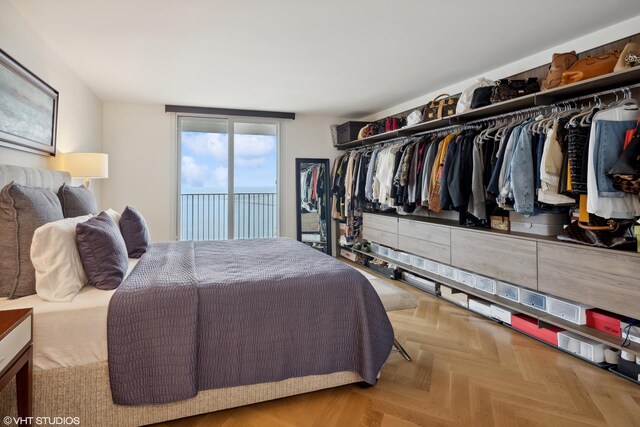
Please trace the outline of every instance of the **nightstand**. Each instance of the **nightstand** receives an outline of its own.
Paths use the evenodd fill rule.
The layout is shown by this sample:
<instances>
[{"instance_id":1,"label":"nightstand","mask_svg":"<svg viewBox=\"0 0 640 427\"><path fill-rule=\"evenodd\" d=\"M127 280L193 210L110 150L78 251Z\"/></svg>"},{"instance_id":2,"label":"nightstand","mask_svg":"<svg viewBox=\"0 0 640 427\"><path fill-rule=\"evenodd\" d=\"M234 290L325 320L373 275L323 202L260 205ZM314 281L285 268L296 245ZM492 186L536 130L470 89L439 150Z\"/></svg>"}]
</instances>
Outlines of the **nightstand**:
<instances>
[{"instance_id":1,"label":"nightstand","mask_svg":"<svg viewBox=\"0 0 640 427\"><path fill-rule=\"evenodd\" d=\"M33 391L32 380L33 362L32 339L33 310L29 308L0 311L0 389L6 387L13 377L16 377L18 417L32 417L32 401Z\"/></svg>"}]
</instances>

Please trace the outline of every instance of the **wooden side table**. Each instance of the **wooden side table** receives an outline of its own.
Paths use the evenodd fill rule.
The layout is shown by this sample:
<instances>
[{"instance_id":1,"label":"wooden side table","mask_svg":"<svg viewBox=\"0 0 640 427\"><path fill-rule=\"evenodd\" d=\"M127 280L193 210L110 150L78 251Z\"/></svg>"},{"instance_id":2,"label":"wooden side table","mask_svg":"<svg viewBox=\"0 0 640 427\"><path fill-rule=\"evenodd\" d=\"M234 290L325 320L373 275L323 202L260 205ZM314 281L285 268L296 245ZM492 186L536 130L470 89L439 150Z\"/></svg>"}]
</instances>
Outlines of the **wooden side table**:
<instances>
[{"instance_id":1,"label":"wooden side table","mask_svg":"<svg viewBox=\"0 0 640 427\"><path fill-rule=\"evenodd\" d=\"M33 312L31 308L0 311L0 389L4 389L15 375L16 380L18 417L32 417L33 383L32 379L33 365L32 336Z\"/></svg>"}]
</instances>

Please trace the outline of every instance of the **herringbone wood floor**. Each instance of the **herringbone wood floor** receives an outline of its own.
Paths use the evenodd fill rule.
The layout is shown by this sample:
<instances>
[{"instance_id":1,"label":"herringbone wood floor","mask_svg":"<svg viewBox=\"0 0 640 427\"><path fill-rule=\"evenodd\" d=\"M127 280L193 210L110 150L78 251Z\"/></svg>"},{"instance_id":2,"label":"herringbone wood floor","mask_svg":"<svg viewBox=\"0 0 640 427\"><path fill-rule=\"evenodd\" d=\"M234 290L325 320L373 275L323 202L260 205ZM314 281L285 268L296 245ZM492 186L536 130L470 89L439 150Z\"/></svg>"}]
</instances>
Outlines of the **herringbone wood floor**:
<instances>
[{"instance_id":1,"label":"herringbone wood floor","mask_svg":"<svg viewBox=\"0 0 640 427\"><path fill-rule=\"evenodd\" d=\"M616 376L549 347L489 320L404 284L397 285L419 297L419 306L414 310L395 311L389 314L397 337L414 359L408 363L397 353L392 353L376 386L366 389L351 385L160 424L173 427L192 426L417 426L613 426L617 427L640 426L640 387Z\"/></svg>"}]
</instances>

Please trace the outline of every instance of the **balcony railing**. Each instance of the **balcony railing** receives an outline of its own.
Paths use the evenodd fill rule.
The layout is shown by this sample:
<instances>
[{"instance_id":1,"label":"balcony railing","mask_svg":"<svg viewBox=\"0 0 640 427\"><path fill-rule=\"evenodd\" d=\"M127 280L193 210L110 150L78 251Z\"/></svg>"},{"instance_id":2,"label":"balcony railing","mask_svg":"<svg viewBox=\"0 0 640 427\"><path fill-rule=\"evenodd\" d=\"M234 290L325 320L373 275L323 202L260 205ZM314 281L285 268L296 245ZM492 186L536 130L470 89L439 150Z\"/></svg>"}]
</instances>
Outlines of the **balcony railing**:
<instances>
[{"instance_id":1,"label":"balcony railing","mask_svg":"<svg viewBox=\"0 0 640 427\"><path fill-rule=\"evenodd\" d=\"M216 193L212 194L181 194L181 240L221 240L228 239L228 211L229 195L224 193ZM276 193L236 193L233 198L234 208L234 238L260 238L275 237L277 233L277 206Z\"/></svg>"}]
</instances>

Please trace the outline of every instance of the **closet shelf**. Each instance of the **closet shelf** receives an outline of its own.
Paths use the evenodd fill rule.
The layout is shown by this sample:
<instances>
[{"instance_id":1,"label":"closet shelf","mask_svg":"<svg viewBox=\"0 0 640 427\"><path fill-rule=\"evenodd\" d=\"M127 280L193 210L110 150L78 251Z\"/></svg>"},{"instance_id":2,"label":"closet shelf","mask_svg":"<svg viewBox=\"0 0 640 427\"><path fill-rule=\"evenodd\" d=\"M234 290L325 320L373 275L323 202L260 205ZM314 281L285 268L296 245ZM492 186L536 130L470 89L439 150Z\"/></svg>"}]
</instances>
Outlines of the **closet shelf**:
<instances>
[{"instance_id":1,"label":"closet shelf","mask_svg":"<svg viewBox=\"0 0 640 427\"><path fill-rule=\"evenodd\" d=\"M553 325L589 338L614 348L628 351L640 356L640 344L632 342L626 347L622 347L624 340L622 337L617 337L595 329L575 324L541 311L496 295L490 294L468 286L461 283L427 271L416 268L412 266L384 256L375 253L354 249L344 245L343 247L357 253L373 258L379 259L395 265L404 270L425 278L447 286L464 293L501 306L537 319L539 323Z\"/></svg>"},{"instance_id":2,"label":"closet shelf","mask_svg":"<svg viewBox=\"0 0 640 427\"><path fill-rule=\"evenodd\" d=\"M501 102L440 119L421 123L408 127L341 144L336 147L339 151L369 145L374 143L387 141L395 138L411 136L423 132L442 128L453 125L462 125L471 121L489 118L498 115L533 107L542 107L569 100L578 97L590 95L599 91L605 91L628 86L640 85L640 66L629 69L611 73L541 92Z\"/></svg>"}]
</instances>

